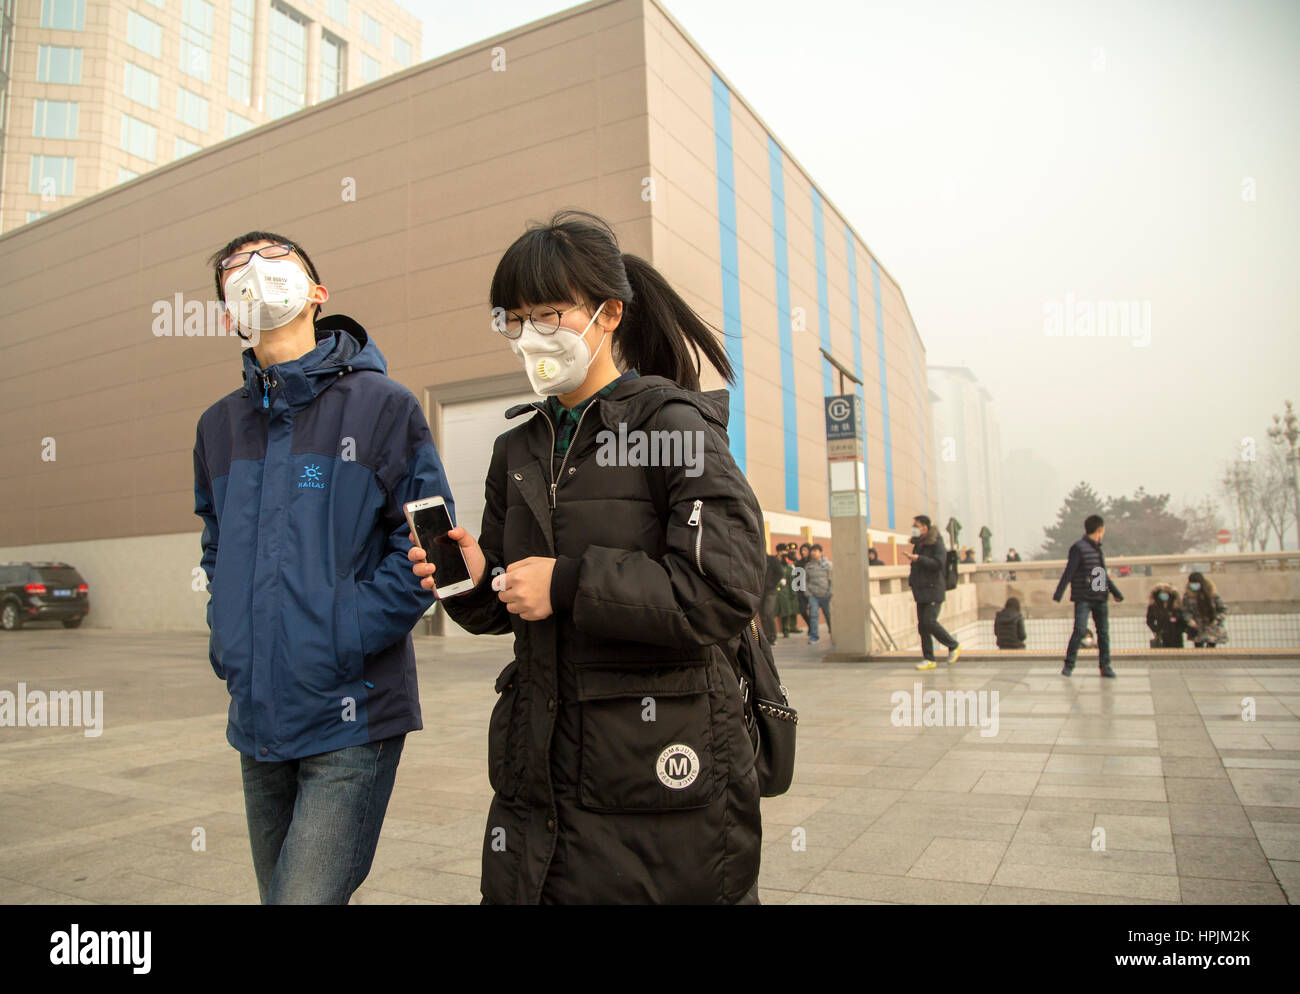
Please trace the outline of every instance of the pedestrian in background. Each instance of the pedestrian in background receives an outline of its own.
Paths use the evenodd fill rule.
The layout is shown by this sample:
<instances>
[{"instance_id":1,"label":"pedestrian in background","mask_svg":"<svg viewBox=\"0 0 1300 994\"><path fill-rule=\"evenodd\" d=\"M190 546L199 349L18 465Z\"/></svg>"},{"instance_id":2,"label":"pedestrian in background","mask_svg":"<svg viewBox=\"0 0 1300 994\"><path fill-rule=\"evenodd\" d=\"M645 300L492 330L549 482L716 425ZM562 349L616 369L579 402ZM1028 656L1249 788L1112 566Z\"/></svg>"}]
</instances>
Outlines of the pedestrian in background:
<instances>
[{"instance_id":1,"label":"pedestrian in background","mask_svg":"<svg viewBox=\"0 0 1300 994\"><path fill-rule=\"evenodd\" d=\"M1004 607L996 615L994 621L994 632L998 649L1025 649L1027 634L1019 599L1015 597L1008 597Z\"/></svg>"},{"instance_id":2,"label":"pedestrian in background","mask_svg":"<svg viewBox=\"0 0 1300 994\"><path fill-rule=\"evenodd\" d=\"M945 569L946 548L938 529L933 526L928 516L918 515L913 520L911 532L914 551L901 553L910 563L909 582L917 607L918 628L923 659L916 667L919 671L937 668L933 645L935 639L948 648L947 664L956 663L962 649L959 642L945 630L937 619L946 596Z\"/></svg>"},{"instance_id":3,"label":"pedestrian in background","mask_svg":"<svg viewBox=\"0 0 1300 994\"><path fill-rule=\"evenodd\" d=\"M1152 648L1184 648L1184 636L1185 624L1180 596L1175 587L1167 583L1157 583L1150 592L1146 618L1146 624L1153 634L1150 644Z\"/></svg>"},{"instance_id":4,"label":"pedestrian in background","mask_svg":"<svg viewBox=\"0 0 1300 994\"><path fill-rule=\"evenodd\" d=\"M1053 596L1053 601L1060 602L1066 586L1070 587L1072 601L1074 605L1074 626L1067 648L1062 675L1069 677L1073 672L1078 650L1088 630L1089 614L1096 627L1100 675L1106 678L1114 678L1115 674L1111 666L1108 624L1108 599L1112 594L1118 603L1124 598L1108 575L1101 546L1105 530L1104 519L1095 513L1085 519L1085 535L1070 547L1066 566Z\"/></svg>"},{"instance_id":5,"label":"pedestrian in background","mask_svg":"<svg viewBox=\"0 0 1300 994\"><path fill-rule=\"evenodd\" d=\"M799 616L798 599L795 587L797 558L794 543L780 545L779 557L781 570L781 578L778 584L776 610L780 623L782 636L787 637L800 631L798 623Z\"/></svg>"},{"instance_id":6,"label":"pedestrian in background","mask_svg":"<svg viewBox=\"0 0 1300 994\"><path fill-rule=\"evenodd\" d=\"M808 598L806 584L806 578L804 572L811 556L811 544L805 541L798 548L798 554L794 556L795 548L793 542L789 546L792 567L796 567L795 575L800 581L793 584L797 602L797 613L803 620L806 627L810 627Z\"/></svg>"},{"instance_id":7,"label":"pedestrian in background","mask_svg":"<svg viewBox=\"0 0 1300 994\"><path fill-rule=\"evenodd\" d=\"M783 573L781 560L774 554L770 554L765 557L764 593L760 613L760 618L769 643L776 642L777 593Z\"/></svg>"},{"instance_id":8,"label":"pedestrian in background","mask_svg":"<svg viewBox=\"0 0 1300 994\"><path fill-rule=\"evenodd\" d=\"M883 565L874 546L870 546L868 553L868 566L874 566Z\"/></svg>"},{"instance_id":9,"label":"pedestrian in background","mask_svg":"<svg viewBox=\"0 0 1300 994\"><path fill-rule=\"evenodd\" d=\"M816 644L819 640L819 615L824 613L826 621L827 633L831 634L830 604L832 596L832 562L825 558L820 544L813 544L810 548L810 557L805 568L809 617L809 644Z\"/></svg>"},{"instance_id":10,"label":"pedestrian in background","mask_svg":"<svg viewBox=\"0 0 1300 994\"><path fill-rule=\"evenodd\" d=\"M1189 574L1187 587L1182 599L1184 619L1195 648L1212 647L1229 640L1224 623L1227 609L1213 582L1198 571Z\"/></svg>"}]
</instances>

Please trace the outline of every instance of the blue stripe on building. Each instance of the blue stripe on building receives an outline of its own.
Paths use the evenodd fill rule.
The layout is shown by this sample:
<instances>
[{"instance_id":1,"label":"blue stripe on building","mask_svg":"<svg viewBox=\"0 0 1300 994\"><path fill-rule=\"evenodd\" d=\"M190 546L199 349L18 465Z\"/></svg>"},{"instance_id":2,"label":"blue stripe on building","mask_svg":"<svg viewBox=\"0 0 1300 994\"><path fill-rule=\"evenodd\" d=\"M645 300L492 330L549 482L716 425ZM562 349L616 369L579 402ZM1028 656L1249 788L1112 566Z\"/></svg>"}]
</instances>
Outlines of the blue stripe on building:
<instances>
[{"instance_id":1,"label":"blue stripe on building","mask_svg":"<svg viewBox=\"0 0 1300 994\"><path fill-rule=\"evenodd\" d=\"M846 252L848 267L850 306L854 361L854 372L859 381L856 385L856 396L865 416L866 408L863 382L863 365L855 238L846 223L845 228ZM867 524L871 524L870 478L869 462L864 459L864 470L866 474L865 487L867 495Z\"/></svg>"},{"instance_id":2,"label":"blue stripe on building","mask_svg":"<svg viewBox=\"0 0 1300 994\"><path fill-rule=\"evenodd\" d=\"M782 399L786 509L792 511L799 511L797 413L791 319L790 287L783 173L783 154L777 142L769 134L768 141L774 251L774 263L778 320Z\"/></svg>"},{"instance_id":3,"label":"blue stripe on building","mask_svg":"<svg viewBox=\"0 0 1300 994\"><path fill-rule=\"evenodd\" d=\"M918 425L918 435L920 440L921 465L923 484L923 497L925 506L929 508L928 487L928 461L926 449L926 406L929 402L928 393L923 393L922 383L920 373L918 352L916 344L916 334L911 334L911 352L914 371L915 394L917 403Z\"/></svg>"},{"instance_id":4,"label":"blue stripe on building","mask_svg":"<svg viewBox=\"0 0 1300 994\"><path fill-rule=\"evenodd\" d=\"M828 353L832 352L831 343L826 255L824 233L823 200L818 190L814 186L811 191L813 212L819 329L821 346ZM829 396L835 394L832 364L822 355L820 363L822 369L823 395Z\"/></svg>"},{"instance_id":5,"label":"blue stripe on building","mask_svg":"<svg viewBox=\"0 0 1300 994\"><path fill-rule=\"evenodd\" d=\"M889 528L895 528L895 505L889 403L885 341L883 324L881 288L879 268L877 261L872 258L872 269L881 398L886 480L887 515Z\"/></svg>"},{"instance_id":6,"label":"blue stripe on building","mask_svg":"<svg viewBox=\"0 0 1300 994\"><path fill-rule=\"evenodd\" d=\"M745 371L741 330L736 199L734 181L734 154L732 142L731 94L724 81L714 72L713 77L713 106L720 248L724 344L725 352L736 374L736 384L729 389L729 420L728 429L731 453L741 472L746 472Z\"/></svg>"}]
</instances>

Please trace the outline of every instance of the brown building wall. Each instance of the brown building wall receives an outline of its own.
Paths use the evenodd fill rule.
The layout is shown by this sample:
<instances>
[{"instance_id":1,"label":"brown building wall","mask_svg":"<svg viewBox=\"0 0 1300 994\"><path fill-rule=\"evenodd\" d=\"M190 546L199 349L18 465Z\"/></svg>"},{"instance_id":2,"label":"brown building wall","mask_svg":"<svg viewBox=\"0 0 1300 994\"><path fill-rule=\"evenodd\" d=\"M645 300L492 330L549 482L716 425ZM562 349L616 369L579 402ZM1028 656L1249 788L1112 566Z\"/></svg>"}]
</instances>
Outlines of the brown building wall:
<instances>
[{"instance_id":1,"label":"brown building wall","mask_svg":"<svg viewBox=\"0 0 1300 994\"><path fill-rule=\"evenodd\" d=\"M310 251L331 297L325 309L360 319L388 360L390 375L421 397L452 384L519 372L517 360L490 326L487 290L496 261L528 221L572 205L592 210L613 222L625 250L649 257L708 321L723 327L712 66L654 0L613 0L585 5L408 70L218 145L0 236L0 415L6 425L0 456L0 559L25 546L199 532L193 509L192 446L201 411L241 383L236 338L156 336L155 302L208 302L214 295L207 257L235 234L262 227L298 240ZM802 308L805 328L793 332L799 448L799 508L786 508L782 402L768 133L761 119L735 93L731 94L749 478L777 534L810 525L828 540L822 373L811 180L791 155L783 153L791 306ZM920 444L930 438L924 355L900 291L881 269L898 530L922 504ZM887 527L871 255L859 238L855 243L873 536ZM832 351L852 369L853 349L844 220L829 200L822 202ZM187 572L198 561L195 550L167 567ZM41 459L45 438L54 438L56 460Z\"/></svg>"}]
</instances>

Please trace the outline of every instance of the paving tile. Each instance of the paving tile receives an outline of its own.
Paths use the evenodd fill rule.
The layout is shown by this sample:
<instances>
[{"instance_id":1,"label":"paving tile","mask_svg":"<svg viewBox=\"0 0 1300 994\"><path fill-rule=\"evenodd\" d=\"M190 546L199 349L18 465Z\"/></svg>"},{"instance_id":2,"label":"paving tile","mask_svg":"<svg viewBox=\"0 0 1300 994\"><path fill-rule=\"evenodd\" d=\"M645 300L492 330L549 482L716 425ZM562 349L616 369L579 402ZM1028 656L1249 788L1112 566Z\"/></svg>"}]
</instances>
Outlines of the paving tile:
<instances>
[{"instance_id":1,"label":"paving tile","mask_svg":"<svg viewBox=\"0 0 1300 994\"><path fill-rule=\"evenodd\" d=\"M1286 894L1276 881L1255 882L1180 876L1180 883L1183 903L1190 905L1255 905L1288 903Z\"/></svg>"},{"instance_id":2,"label":"paving tile","mask_svg":"<svg viewBox=\"0 0 1300 994\"><path fill-rule=\"evenodd\" d=\"M1253 838L1233 838L1174 834L1174 844L1179 874L1194 877L1265 882L1274 880L1270 866L1257 840Z\"/></svg>"},{"instance_id":3,"label":"paving tile","mask_svg":"<svg viewBox=\"0 0 1300 994\"><path fill-rule=\"evenodd\" d=\"M1178 878L1174 876L1112 872L1021 863L1004 862L995 875L993 885L1023 888L1034 888L1088 894L1098 894L1117 899L1116 903L1126 903L1133 898L1146 898L1167 901L1179 901Z\"/></svg>"},{"instance_id":4,"label":"paving tile","mask_svg":"<svg viewBox=\"0 0 1300 994\"><path fill-rule=\"evenodd\" d=\"M1171 802L1169 806L1169 817L1171 832L1176 835L1254 838L1255 833L1245 811L1237 804L1224 805L1216 804Z\"/></svg>"},{"instance_id":5,"label":"paving tile","mask_svg":"<svg viewBox=\"0 0 1300 994\"><path fill-rule=\"evenodd\" d=\"M907 872L907 876L981 884L988 884L996 871L1007 848L1006 844L999 842L936 837Z\"/></svg>"},{"instance_id":6,"label":"paving tile","mask_svg":"<svg viewBox=\"0 0 1300 994\"><path fill-rule=\"evenodd\" d=\"M1271 860L1270 865L1290 904L1300 904L1300 862L1293 861Z\"/></svg>"}]
</instances>

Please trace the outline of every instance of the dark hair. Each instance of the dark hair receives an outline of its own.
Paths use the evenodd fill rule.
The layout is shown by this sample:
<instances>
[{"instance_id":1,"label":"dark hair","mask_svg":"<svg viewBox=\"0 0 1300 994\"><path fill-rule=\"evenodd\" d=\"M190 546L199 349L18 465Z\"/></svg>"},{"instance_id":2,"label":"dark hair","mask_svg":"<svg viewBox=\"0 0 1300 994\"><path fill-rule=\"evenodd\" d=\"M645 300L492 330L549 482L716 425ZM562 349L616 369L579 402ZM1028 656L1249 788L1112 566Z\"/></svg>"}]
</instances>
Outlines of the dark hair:
<instances>
[{"instance_id":1,"label":"dark hair","mask_svg":"<svg viewBox=\"0 0 1300 994\"><path fill-rule=\"evenodd\" d=\"M1005 605L1005 609L1007 610L1019 612L1021 609L1020 600L1016 597L1012 596L1007 598Z\"/></svg>"},{"instance_id":2,"label":"dark hair","mask_svg":"<svg viewBox=\"0 0 1300 994\"><path fill-rule=\"evenodd\" d=\"M699 390L700 352L729 385L735 381L735 371L712 326L703 321L650 263L634 255L622 253L611 225L596 215L580 210L561 210L545 224L534 223L510 245L497 265L490 287L490 303L493 308L513 309L545 302L571 300L594 307L609 298L624 302L623 314L611 340L616 361L625 368L636 368L641 374L665 376L691 391Z\"/></svg>"},{"instance_id":3,"label":"dark hair","mask_svg":"<svg viewBox=\"0 0 1300 994\"><path fill-rule=\"evenodd\" d=\"M806 549L810 549L813 547L809 543L804 542L799 545L800 551Z\"/></svg>"},{"instance_id":4,"label":"dark hair","mask_svg":"<svg viewBox=\"0 0 1300 994\"><path fill-rule=\"evenodd\" d=\"M1101 515L1095 514L1087 516L1084 525L1085 534L1091 534L1104 524L1104 520Z\"/></svg>"},{"instance_id":5,"label":"dark hair","mask_svg":"<svg viewBox=\"0 0 1300 994\"><path fill-rule=\"evenodd\" d=\"M1196 591L1188 590L1184 603L1193 602L1196 614L1203 618L1212 618L1214 614L1214 608L1204 576L1200 571L1193 571L1188 578L1188 584L1195 582L1200 584L1200 589Z\"/></svg>"},{"instance_id":6,"label":"dark hair","mask_svg":"<svg viewBox=\"0 0 1300 994\"><path fill-rule=\"evenodd\" d=\"M824 551L820 544L814 544L810 546L810 551L814 550L817 551Z\"/></svg>"},{"instance_id":7,"label":"dark hair","mask_svg":"<svg viewBox=\"0 0 1300 994\"><path fill-rule=\"evenodd\" d=\"M225 304L223 273L219 264L223 259L237 251L242 245L262 241L292 245L295 254L302 260L313 283L319 284L320 280L316 269L305 249L292 239L276 233L258 230L249 232L231 240L208 259L208 264L212 267L218 300ZM313 323L320 317L321 305L314 301L309 301L314 308Z\"/></svg>"},{"instance_id":8,"label":"dark hair","mask_svg":"<svg viewBox=\"0 0 1300 994\"><path fill-rule=\"evenodd\" d=\"M914 515L914 520L919 522L928 529L931 527L931 519L927 516L923 514Z\"/></svg>"}]
</instances>

